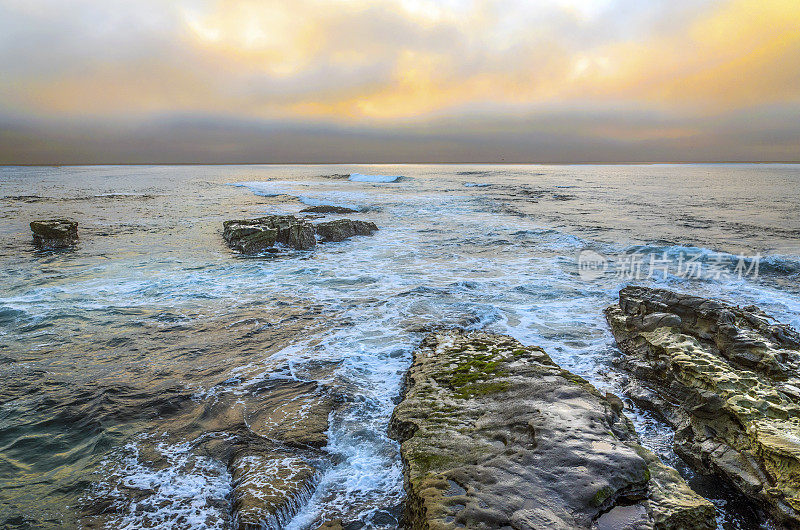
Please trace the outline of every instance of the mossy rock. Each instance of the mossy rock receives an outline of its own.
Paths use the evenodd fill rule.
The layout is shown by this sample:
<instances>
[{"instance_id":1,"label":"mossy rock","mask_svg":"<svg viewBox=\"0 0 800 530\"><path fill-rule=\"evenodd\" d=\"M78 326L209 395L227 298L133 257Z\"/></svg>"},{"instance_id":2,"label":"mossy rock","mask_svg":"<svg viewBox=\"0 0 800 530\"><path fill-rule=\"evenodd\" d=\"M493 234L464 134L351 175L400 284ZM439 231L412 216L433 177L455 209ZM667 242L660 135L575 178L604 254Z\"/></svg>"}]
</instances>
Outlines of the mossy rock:
<instances>
[{"instance_id":1,"label":"mossy rock","mask_svg":"<svg viewBox=\"0 0 800 530\"><path fill-rule=\"evenodd\" d=\"M655 487L653 466L669 469L638 444L631 422L620 413L620 408L583 379L558 367L540 348L525 347L510 337L450 330L429 335L415 351L413 364L406 377L405 396L394 412L389 433L401 442L406 497L404 522L408 528L590 528L600 515L617 504L637 503L642 509L642 528L655 528L654 520L692 520L695 529L714 528L714 506L692 492L675 472L660 490L671 502L656 503L648 494Z\"/></svg>"}]
</instances>

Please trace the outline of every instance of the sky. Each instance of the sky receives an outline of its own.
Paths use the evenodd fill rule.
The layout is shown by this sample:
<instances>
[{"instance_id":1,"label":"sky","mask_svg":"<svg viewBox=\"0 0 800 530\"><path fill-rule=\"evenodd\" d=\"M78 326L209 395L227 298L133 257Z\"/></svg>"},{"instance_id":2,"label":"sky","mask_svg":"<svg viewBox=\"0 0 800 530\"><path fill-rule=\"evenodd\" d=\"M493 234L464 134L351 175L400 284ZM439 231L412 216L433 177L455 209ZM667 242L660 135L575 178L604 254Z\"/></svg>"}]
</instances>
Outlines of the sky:
<instances>
[{"instance_id":1,"label":"sky","mask_svg":"<svg viewBox=\"0 0 800 530\"><path fill-rule=\"evenodd\" d=\"M800 161L800 0L0 0L0 163L201 163L510 162L556 163L704 161Z\"/></svg>"}]
</instances>

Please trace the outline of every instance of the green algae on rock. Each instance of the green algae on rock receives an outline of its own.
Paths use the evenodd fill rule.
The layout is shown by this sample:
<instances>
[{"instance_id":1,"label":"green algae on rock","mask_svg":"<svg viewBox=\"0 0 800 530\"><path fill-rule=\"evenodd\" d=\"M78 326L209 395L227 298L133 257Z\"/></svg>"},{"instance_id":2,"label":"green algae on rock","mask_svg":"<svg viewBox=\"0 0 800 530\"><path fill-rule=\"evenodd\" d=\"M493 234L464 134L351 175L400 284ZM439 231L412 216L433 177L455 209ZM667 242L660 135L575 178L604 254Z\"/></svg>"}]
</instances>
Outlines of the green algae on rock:
<instances>
[{"instance_id":1,"label":"green algae on rock","mask_svg":"<svg viewBox=\"0 0 800 530\"><path fill-rule=\"evenodd\" d=\"M701 473L718 475L726 479L743 494L761 504L784 526L800 529L800 363L800 336L792 328L778 323L754 306L741 308L715 301L665 290L631 286L621 290L619 304L606 308L606 316L623 355L616 363L636 377L625 392L637 403L658 413L676 429L674 443L676 453Z\"/></svg>"},{"instance_id":2,"label":"green algae on rock","mask_svg":"<svg viewBox=\"0 0 800 530\"><path fill-rule=\"evenodd\" d=\"M415 351L413 364L407 374L404 398L394 411L389 431L401 444L406 496L404 519L406 526L416 529L489 528L590 528L604 516L626 521L620 528L715 528L714 506L691 491L677 473L660 462L656 456L640 446L631 422L621 412L619 400L607 399L585 380L559 368L541 348L525 347L510 337L478 332L444 331L428 335ZM638 507L623 514L622 507L629 505Z\"/></svg>"}]
</instances>

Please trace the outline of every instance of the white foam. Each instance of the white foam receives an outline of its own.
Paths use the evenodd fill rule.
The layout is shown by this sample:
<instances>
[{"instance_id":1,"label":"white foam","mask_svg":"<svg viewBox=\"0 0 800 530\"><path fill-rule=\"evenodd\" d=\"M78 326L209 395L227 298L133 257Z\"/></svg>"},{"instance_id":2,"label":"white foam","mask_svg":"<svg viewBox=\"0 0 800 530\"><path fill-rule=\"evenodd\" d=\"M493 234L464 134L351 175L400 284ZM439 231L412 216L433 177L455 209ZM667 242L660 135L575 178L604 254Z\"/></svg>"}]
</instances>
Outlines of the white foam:
<instances>
[{"instance_id":1,"label":"white foam","mask_svg":"<svg viewBox=\"0 0 800 530\"><path fill-rule=\"evenodd\" d=\"M96 486L95 495L114 499L117 508L110 517L107 526L125 530L133 530L141 528L178 528L207 529L227 527L229 500L232 490L232 478L223 464L206 457L193 455L189 443L170 445L161 442L155 447L167 461L167 467L155 468L141 460L138 445L131 443L124 448L124 456L115 464L110 463L107 478ZM131 491L142 493L132 495Z\"/></svg>"},{"instance_id":2,"label":"white foam","mask_svg":"<svg viewBox=\"0 0 800 530\"><path fill-rule=\"evenodd\" d=\"M383 183L389 183L396 182L404 177L402 176L376 175L369 175L357 173L354 173L349 176L349 180L355 182Z\"/></svg>"},{"instance_id":3,"label":"white foam","mask_svg":"<svg viewBox=\"0 0 800 530\"><path fill-rule=\"evenodd\" d=\"M316 181L312 182L294 181L251 181L230 184L237 187L245 187L255 194L266 197L276 197L285 196L293 198L308 206L335 206L349 208L355 210L360 210L364 209L363 203L367 201L367 197L363 192L353 191L346 191L331 188L342 185L336 181Z\"/></svg>"}]
</instances>

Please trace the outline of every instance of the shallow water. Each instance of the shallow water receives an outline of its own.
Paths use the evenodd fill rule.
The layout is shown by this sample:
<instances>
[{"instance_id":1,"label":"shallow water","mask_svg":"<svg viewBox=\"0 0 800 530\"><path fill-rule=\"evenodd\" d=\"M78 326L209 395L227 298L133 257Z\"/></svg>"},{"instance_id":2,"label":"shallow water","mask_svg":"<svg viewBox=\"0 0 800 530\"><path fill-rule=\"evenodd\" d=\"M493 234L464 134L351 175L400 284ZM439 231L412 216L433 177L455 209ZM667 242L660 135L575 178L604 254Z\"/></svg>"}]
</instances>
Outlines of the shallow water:
<instances>
[{"instance_id":1,"label":"shallow water","mask_svg":"<svg viewBox=\"0 0 800 530\"><path fill-rule=\"evenodd\" d=\"M402 474L396 445L385 432L411 352L429 327L441 325L484 328L544 347L557 363L614 392L619 377L610 362L617 353L601 312L633 278L619 273L633 252L678 263L682 256L698 258L705 266L721 258L731 271L718 277L658 273L638 281L759 306L780 319L800 328L800 165L525 166L345 166L0 167L0 526L19 528L105 524L123 528L229 526L231 478L219 458L203 449L233 408L300 396L276 391L279 380L304 387L319 382L335 387L346 403L332 417L327 450L334 456L309 502L285 525L296 530L311 527L323 514L393 529L402 497ZM361 211L348 216L373 221L381 228L374 236L269 256L245 258L229 251L220 238L222 220L268 213L295 213L307 205L344 205ZM30 245L29 219L64 216L78 220L81 242L73 251L38 252ZM726 528L752 528L762 517L684 469L695 487L724 507L719 523ZM675 466L683 467L669 449L670 432L646 414L633 410L643 441ZM578 257L586 248L609 257L607 273L590 278L580 276ZM734 273L739 255L760 255L758 275ZM101 500L116 507L99 519L90 519ZM399 179L327 177L344 174L403 176Z\"/></svg>"}]
</instances>

